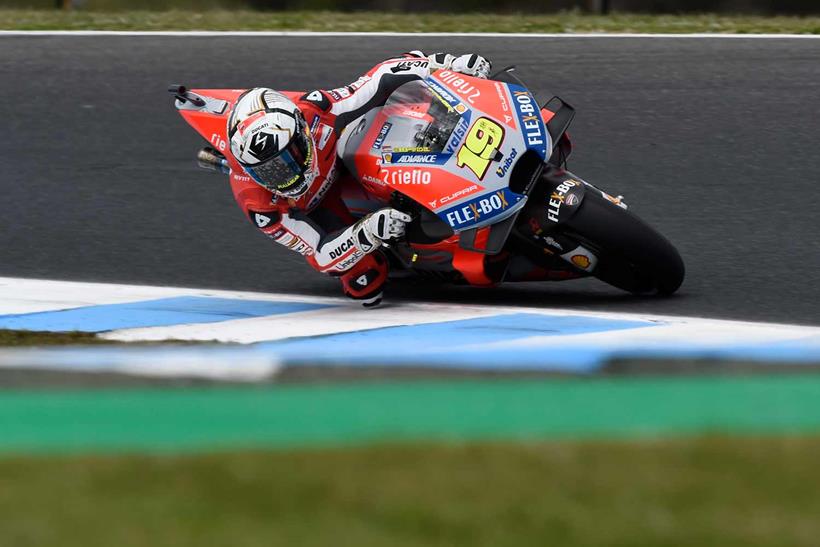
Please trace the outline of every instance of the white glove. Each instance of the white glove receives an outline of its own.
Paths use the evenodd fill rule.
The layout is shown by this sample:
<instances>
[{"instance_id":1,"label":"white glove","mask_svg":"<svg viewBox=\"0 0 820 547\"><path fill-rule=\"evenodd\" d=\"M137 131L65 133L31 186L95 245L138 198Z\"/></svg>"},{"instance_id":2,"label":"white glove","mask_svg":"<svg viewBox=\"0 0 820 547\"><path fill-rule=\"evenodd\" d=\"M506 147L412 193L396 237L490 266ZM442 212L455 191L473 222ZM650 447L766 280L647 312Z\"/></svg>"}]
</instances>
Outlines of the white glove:
<instances>
[{"instance_id":1,"label":"white glove","mask_svg":"<svg viewBox=\"0 0 820 547\"><path fill-rule=\"evenodd\" d=\"M483 57L476 54L467 54L456 57L452 55L440 53L429 56L431 70L444 69L449 69L461 73L481 78L488 78L491 68L491 63Z\"/></svg>"},{"instance_id":2,"label":"white glove","mask_svg":"<svg viewBox=\"0 0 820 547\"><path fill-rule=\"evenodd\" d=\"M491 68L491 63L483 57L476 54L463 55L456 58L452 61L451 68L454 71L473 76L486 79L489 76Z\"/></svg>"},{"instance_id":3,"label":"white glove","mask_svg":"<svg viewBox=\"0 0 820 547\"><path fill-rule=\"evenodd\" d=\"M357 223L355 231L358 246L364 252L369 252L382 245L389 246L388 241L403 236L405 232L405 225L412 220L411 216L392 208L383 208L365 217Z\"/></svg>"}]
</instances>

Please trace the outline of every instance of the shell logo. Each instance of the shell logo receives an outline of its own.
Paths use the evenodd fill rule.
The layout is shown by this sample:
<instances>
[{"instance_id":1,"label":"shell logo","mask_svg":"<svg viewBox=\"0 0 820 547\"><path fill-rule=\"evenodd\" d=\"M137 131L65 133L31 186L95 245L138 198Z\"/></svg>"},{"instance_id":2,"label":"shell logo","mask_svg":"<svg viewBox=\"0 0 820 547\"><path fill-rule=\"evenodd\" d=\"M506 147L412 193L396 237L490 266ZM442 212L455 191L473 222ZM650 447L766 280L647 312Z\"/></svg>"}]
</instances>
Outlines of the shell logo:
<instances>
[{"instance_id":1,"label":"shell logo","mask_svg":"<svg viewBox=\"0 0 820 547\"><path fill-rule=\"evenodd\" d=\"M571 262L576 266L582 269L587 269L590 265L590 260L587 256L583 255L575 255L571 257Z\"/></svg>"}]
</instances>

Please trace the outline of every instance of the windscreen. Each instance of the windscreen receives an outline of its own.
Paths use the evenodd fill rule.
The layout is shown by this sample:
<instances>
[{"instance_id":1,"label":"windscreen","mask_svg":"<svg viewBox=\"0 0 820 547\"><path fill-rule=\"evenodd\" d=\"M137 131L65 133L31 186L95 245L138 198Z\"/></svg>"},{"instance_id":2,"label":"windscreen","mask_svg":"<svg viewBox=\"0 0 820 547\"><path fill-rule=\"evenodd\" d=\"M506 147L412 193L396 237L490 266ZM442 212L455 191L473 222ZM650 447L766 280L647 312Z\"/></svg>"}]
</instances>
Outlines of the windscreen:
<instances>
[{"instance_id":1,"label":"windscreen","mask_svg":"<svg viewBox=\"0 0 820 547\"><path fill-rule=\"evenodd\" d=\"M454 130L462 119L462 115L437 95L421 79L404 84L396 89L388 99L383 110L387 115L392 129L382 146L394 148L399 147L414 148L421 152L438 153L444 150Z\"/></svg>"}]
</instances>

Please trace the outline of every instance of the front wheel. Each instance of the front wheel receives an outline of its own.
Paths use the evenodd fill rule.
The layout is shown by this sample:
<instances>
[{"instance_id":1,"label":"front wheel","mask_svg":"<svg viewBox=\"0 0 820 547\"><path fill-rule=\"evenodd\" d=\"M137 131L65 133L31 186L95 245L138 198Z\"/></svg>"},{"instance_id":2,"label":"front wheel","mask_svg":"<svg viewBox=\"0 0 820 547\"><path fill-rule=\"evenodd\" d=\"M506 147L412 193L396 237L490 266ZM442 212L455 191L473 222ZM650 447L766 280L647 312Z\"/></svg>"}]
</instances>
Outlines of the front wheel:
<instances>
[{"instance_id":1,"label":"front wheel","mask_svg":"<svg viewBox=\"0 0 820 547\"><path fill-rule=\"evenodd\" d=\"M577 211L563 223L562 227L566 234L594 249L598 257L598 263L592 274L599 279L618 288L637 294L656 293L667 295L674 293L683 282L685 270L681 256L672 244L658 232L631 212L611 203L595 191L587 191Z\"/></svg>"}]
</instances>

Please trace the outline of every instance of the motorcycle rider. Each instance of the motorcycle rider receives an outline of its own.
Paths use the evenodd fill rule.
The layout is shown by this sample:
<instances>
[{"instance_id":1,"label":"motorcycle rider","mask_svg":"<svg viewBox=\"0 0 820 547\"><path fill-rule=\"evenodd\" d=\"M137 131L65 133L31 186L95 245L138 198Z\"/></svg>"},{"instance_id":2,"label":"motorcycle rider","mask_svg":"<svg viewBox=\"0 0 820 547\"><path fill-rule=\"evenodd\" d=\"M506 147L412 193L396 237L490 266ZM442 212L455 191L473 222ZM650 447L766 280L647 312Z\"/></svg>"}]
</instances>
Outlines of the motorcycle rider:
<instances>
[{"instance_id":1,"label":"motorcycle rider","mask_svg":"<svg viewBox=\"0 0 820 547\"><path fill-rule=\"evenodd\" d=\"M340 185L334 183L346 174L337 158L336 147L339 136L348 124L373 108L383 105L392 91L408 81L427 78L433 70L446 69L486 79L492 65L476 53L458 56L442 53L426 56L419 51L413 51L380 63L348 86L305 93L296 102L269 88L253 88L239 97L229 117L227 128L231 151L246 173L232 171L231 182L236 200L256 227L279 243L305 256L309 264L318 271L339 277L345 294L368 307L379 305L387 275L387 260L378 248L401 236L411 216L392 208L383 208L355 222L341 199Z\"/></svg>"}]
</instances>

